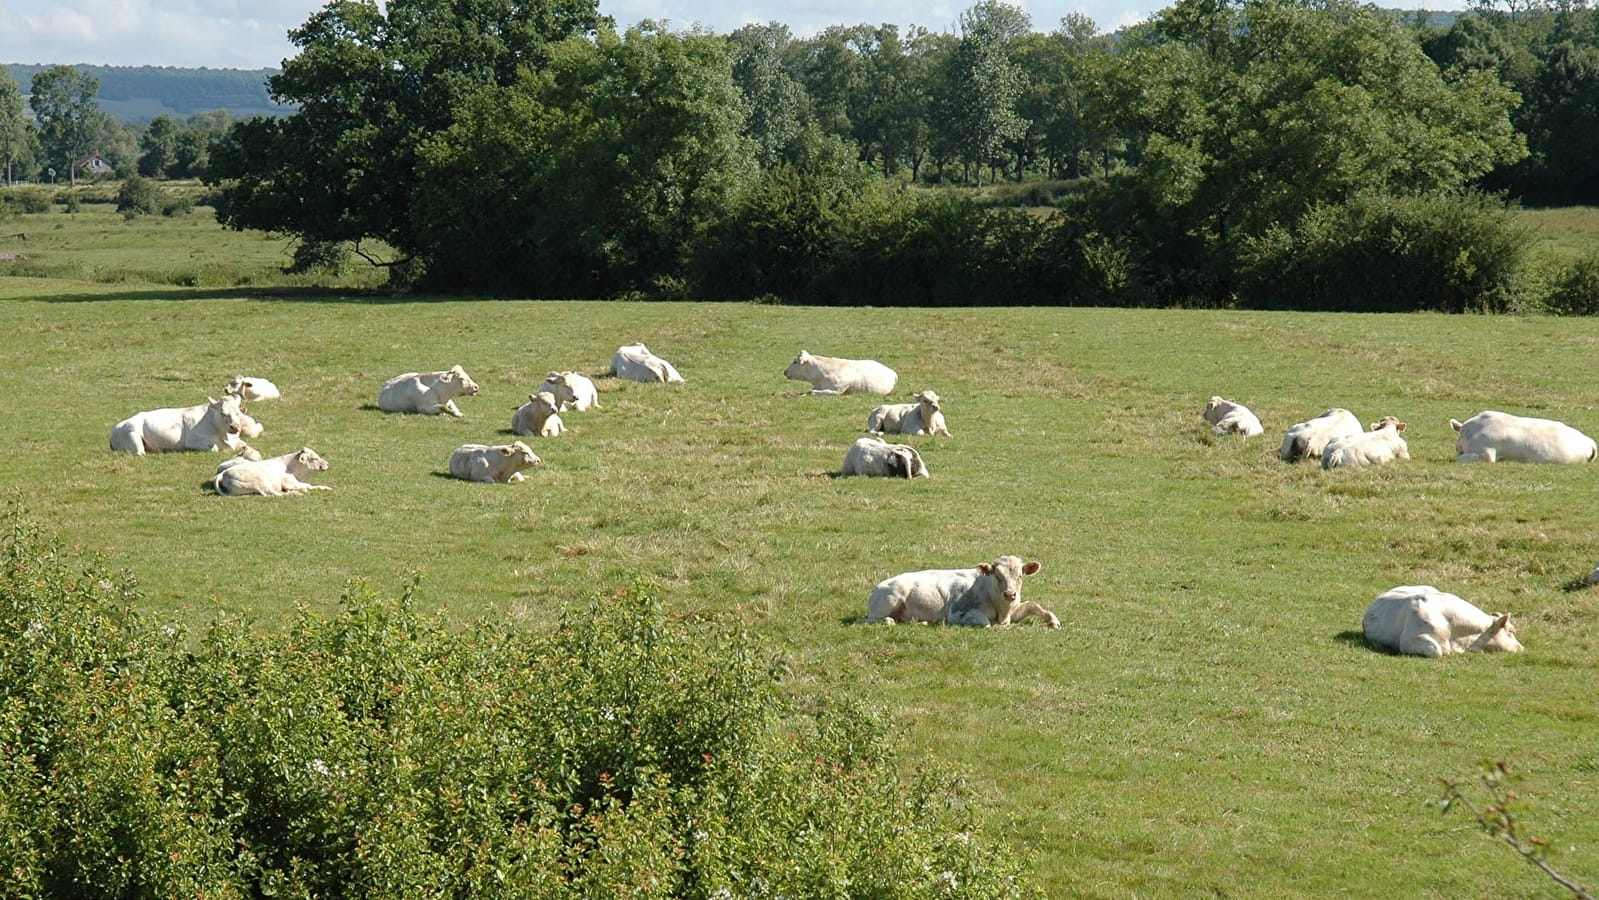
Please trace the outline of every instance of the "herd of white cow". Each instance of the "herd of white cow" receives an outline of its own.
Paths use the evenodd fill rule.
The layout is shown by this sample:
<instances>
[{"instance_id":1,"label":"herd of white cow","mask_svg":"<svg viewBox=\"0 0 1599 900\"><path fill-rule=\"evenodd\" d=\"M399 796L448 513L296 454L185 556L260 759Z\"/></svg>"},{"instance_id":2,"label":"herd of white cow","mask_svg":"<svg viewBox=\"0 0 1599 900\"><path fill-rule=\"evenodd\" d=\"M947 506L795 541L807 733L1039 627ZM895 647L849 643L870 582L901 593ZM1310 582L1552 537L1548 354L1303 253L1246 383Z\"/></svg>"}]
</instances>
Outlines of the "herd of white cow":
<instances>
[{"instance_id":1,"label":"herd of white cow","mask_svg":"<svg viewBox=\"0 0 1599 900\"><path fill-rule=\"evenodd\" d=\"M1398 586L1376 597L1363 615L1363 631L1370 644L1390 652L1435 657L1467 651L1522 651L1508 614L1487 614L1463 598L1428 585ZM1592 462L1599 453L1595 440L1563 422L1486 410L1462 422L1451 418L1448 423L1456 433L1456 462L1513 462L1562 464ZM1411 457L1402 434L1407 425L1388 415L1364 430L1358 418L1345 408L1333 408L1287 429L1278 454L1284 462L1318 458L1323 469L1380 465ZM1265 433L1259 418L1244 405L1214 395L1201 413L1216 435L1238 434L1246 438ZM1589 583L1599 582L1598 566L1588 577Z\"/></svg>"},{"instance_id":2,"label":"herd of white cow","mask_svg":"<svg viewBox=\"0 0 1599 900\"><path fill-rule=\"evenodd\" d=\"M329 463L309 447L267 459L245 442L260 435L264 428L244 410L244 403L280 399L281 391L266 378L238 376L225 387L222 398L193 406L141 411L112 427L110 449L134 455L172 451L236 451L217 467L213 485L219 495L294 495L331 488L308 482L314 473L326 471ZM877 584L868 598L866 621L878 623L944 623L976 626L1009 625L1033 616L1058 629L1058 616L1020 595L1024 577L1038 572L1041 563L1007 555L971 568L925 570L898 574ZM1398 586L1375 598L1361 622L1367 642L1389 652L1437 657L1457 652L1522 650L1508 614L1487 614L1463 598L1428 585ZM1462 422L1452 419L1458 462L1578 463L1592 461L1599 453L1594 440L1564 423L1488 410ZM1317 458L1324 469L1381 465L1410 458L1402 421L1387 415L1366 429L1348 409L1334 408L1287 429L1277 455L1286 462ZM585 412L599 406L599 393L591 378L573 371L552 372L513 416L513 434L550 438L566 432L562 412ZM387 380L379 391L378 408L386 412L463 416L455 400L477 394L479 387L460 365L442 371L406 373ZM882 362L819 356L802 350L784 372L785 378L811 383L813 396L893 393L898 375ZM519 439L507 445L465 444L453 450L447 465L452 477L478 482L515 483L542 460ZM867 436L852 443L839 474L912 478L931 475L916 447ZM910 403L884 404L872 410L865 425L869 433L950 436L938 394L922 389ZM682 383L679 370L638 343L617 348L606 376L648 383ZM1215 395L1201 413L1216 435L1258 436L1266 431L1257 416L1243 405ZM1588 579L1599 581L1599 566Z\"/></svg>"}]
</instances>

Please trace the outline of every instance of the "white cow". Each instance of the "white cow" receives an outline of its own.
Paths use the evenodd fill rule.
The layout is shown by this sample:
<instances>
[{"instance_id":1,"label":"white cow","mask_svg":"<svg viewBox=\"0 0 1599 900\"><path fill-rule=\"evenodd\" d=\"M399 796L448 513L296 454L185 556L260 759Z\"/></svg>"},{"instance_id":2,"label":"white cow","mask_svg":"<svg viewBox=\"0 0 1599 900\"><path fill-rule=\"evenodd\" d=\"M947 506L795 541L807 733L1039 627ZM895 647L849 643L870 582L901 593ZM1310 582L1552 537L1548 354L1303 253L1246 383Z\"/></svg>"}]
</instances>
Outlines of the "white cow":
<instances>
[{"instance_id":1,"label":"white cow","mask_svg":"<svg viewBox=\"0 0 1599 900\"><path fill-rule=\"evenodd\" d=\"M116 424L110 433L109 442L111 450L144 456L147 452L187 451L216 451L225 447L237 449L243 416L239 397L225 394L221 399L208 399L207 403L184 408L162 408L138 413Z\"/></svg>"},{"instance_id":2,"label":"white cow","mask_svg":"<svg viewBox=\"0 0 1599 900\"><path fill-rule=\"evenodd\" d=\"M454 402L454 397L475 395L480 388L458 364L448 370L424 373L412 372L396 376L387 381L381 389L378 404L380 409L387 412L414 412L433 415L444 413L461 418L463 414Z\"/></svg>"},{"instance_id":3,"label":"white cow","mask_svg":"<svg viewBox=\"0 0 1599 900\"><path fill-rule=\"evenodd\" d=\"M1368 643L1387 652L1437 657L1467 651L1496 651L1519 652L1523 649L1507 614L1487 614L1464 599L1431 586L1398 586L1378 596L1367 609L1363 618L1363 630Z\"/></svg>"},{"instance_id":4,"label":"white cow","mask_svg":"<svg viewBox=\"0 0 1599 900\"><path fill-rule=\"evenodd\" d=\"M1245 406L1218 396L1212 396L1202 414L1203 418L1212 424L1212 433L1219 435L1237 433L1247 437L1262 434L1264 429L1257 416Z\"/></svg>"},{"instance_id":5,"label":"white cow","mask_svg":"<svg viewBox=\"0 0 1599 900\"><path fill-rule=\"evenodd\" d=\"M1341 437L1350 437L1362 434L1364 430L1358 418L1347 409L1332 408L1307 421L1295 424L1286 432L1279 453L1280 458L1288 462L1294 462L1302 458L1320 458L1327 443Z\"/></svg>"},{"instance_id":6,"label":"white cow","mask_svg":"<svg viewBox=\"0 0 1599 900\"><path fill-rule=\"evenodd\" d=\"M908 445L894 444L871 438L860 438L853 443L844 458L840 475L856 475L900 477L908 478L931 476L917 449Z\"/></svg>"},{"instance_id":7,"label":"white cow","mask_svg":"<svg viewBox=\"0 0 1599 900\"><path fill-rule=\"evenodd\" d=\"M1463 422L1450 418L1450 425L1459 434L1456 445L1457 462L1486 462L1509 461L1540 463L1577 463L1593 461L1597 452L1595 441L1578 430L1558 421L1540 418L1522 417L1488 409Z\"/></svg>"},{"instance_id":8,"label":"white cow","mask_svg":"<svg viewBox=\"0 0 1599 900\"><path fill-rule=\"evenodd\" d=\"M1407 426L1392 416L1384 416L1379 422L1372 424L1371 430L1356 436L1338 438L1326 444L1320 460L1323 468L1354 467L1385 464L1398 459L1409 459L1408 446L1400 434Z\"/></svg>"},{"instance_id":9,"label":"white cow","mask_svg":"<svg viewBox=\"0 0 1599 900\"><path fill-rule=\"evenodd\" d=\"M1019 557L1008 555L970 569L925 570L900 574L880 582L870 594L866 622L890 624L910 622L931 623L943 621L951 624L981 626L1008 625L1033 615L1043 617L1050 628L1059 628L1059 617L1034 602L1020 600L1024 577L1038 572L1042 565L1035 561L1024 563Z\"/></svg>"},{"instance_id":10,"label":"white cow","mask_svg":"<svg viewBox=\"0 0 1599 900\"><path fill-rule=\"evenodd\" d=\"M255 419L247 413L243 411L241 406L239 417L239 430L237 436L229 441L228 447L235 449L243 446L243 441L261 436L264 432L264 427Z\"/></svg>"},{"instance_id":11,"label":"white cow","mask_svg":"<svg viewBox=\"0 0 1599 900\"><path fill-rule=\"evenodd\" d=\"M528 394L528 402L518 408L512 418L511 429L514 434L547 437L557 436L567 431L557 411L558 403L553 394L547 391L541 391L535 394Z\"/></svg>"},{"instance_id":12,"label":"white cow","mask_svg":"<svg viewBox=\"0 0 1599 900\"><path fill-rule=\"evenodd\" d=\"M670 362L655 355L642 343L620 346L612 357L611 374L622 379L650 383L677 383L685 380Z\"/></svg>"},{"instance_id":13,"label":"white cow","mask_svg":"<svg viewBox=\"0 0 1599 900\"><path fill-rule=\"evenodd\" d=\"M518 440L508 445L464 444L453 452L449 461L450 472L455 477L468 480L492 483L511 483L526 480L521 471L539 465L541 461L528 445Z\"/></svg>"},{"instance_id":14,"label":"white cow","mask_svg":"<svg viewBox=\"0 0 1599 900\"><path fill-rule=\"evenodd\" d=\"M238 396L244 402L281 399L281 394L277 386L267 379L258 377L237 375L233 378L224 389L225 393Z\"/></svg>"},{"instance_id":15,"label":"white cow","mask_svg":"<svg viewBox=\"0 0 1599 900\"><path fill-rule=\"evenodd\" d=\"M943 435L951 436L941 412L941 398L932 390L925 390L913 395L917 403L889 404L878 406L868 416L867 431L876 434L890 433Z\"/></svg>"},{"instance_id":16,"label":"white cow","mask_svg":"<svg viewBox=\"0 0 1599 900\"><path fill-rule=\"evenodd\" d=\"M897 382L897 374L887 366L874 360L854 360L813 355L803 349L783 373L790 380L802 380L813 384L812 395L838 395L854 393L886 395L892 392Z\"/></svg>"},{"instance_id":17,"label":"white cow","mask_svg":"<svg viewBox=\"0 0 1599 900\"><path fill-rule=\"evenodd\" d=\"M551 371L541 385L540 391L550 393L556 398L558 411L572 409L583 411L599 406L598 391L591 379L581 374L570 371L555 372Z\"/></svg>"},{"instance_id":18,"label":"white cow","mask_svg":"<svg viewBox=\"0 0 1599 900\"><path fill-rule=\"evenodd\" d=\"M331 490L330 486L307 483L311 473L328 470L328 463L308 446L281 456L262 459L250 460L242 455L226 460L218 466L214 487L219 494L231 496L253 494L267 496L300 495L312 490Z\"/></svg>"}]
</instances>

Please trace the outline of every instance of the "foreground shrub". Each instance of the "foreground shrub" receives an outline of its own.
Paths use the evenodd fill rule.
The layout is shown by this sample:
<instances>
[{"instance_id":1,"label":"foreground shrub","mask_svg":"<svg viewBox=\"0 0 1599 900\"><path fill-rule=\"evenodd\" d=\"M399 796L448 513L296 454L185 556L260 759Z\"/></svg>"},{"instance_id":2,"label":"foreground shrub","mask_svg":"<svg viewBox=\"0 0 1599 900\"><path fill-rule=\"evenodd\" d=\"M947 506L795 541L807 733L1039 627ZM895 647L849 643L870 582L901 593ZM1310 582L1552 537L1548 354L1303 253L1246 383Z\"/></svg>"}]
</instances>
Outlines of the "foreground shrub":
<instances>
[{"instance_id":1,"label":"foreground shrub","mask_svg":"<svg viewBox=\"0 0 1599 900\"><path fill-rule=\"evenodd\" d=\"M125 179L116 196L116 208L127 220L142 215L155 215L161 211L163 198L160 191L153 182L140 176L135 175Z\"/></svg>"},{"instance_id":2,"label":"foreground shrub","mask_svg":"<svg viewBox=\"0 0 1599 900\"><path fill-rule=\"evenodd\" d=\"M946 777L900 780L877 717L845 702L793 702L780 691L760 644L737 634L688 635L669 627L657 602L636 587L567 615L551 633L528 633L488 621L461 631L415 613L415 584L396 601L354 590L331 618L302 611L286 631L261 633L240 621L220 621L198 640L141 622L135 585L63 556L38 531L13 515L0 549L0 888L5 896L368 897L1032 897L1007 854L976 838L957 783Z\"/></svg>"}]
</instances>

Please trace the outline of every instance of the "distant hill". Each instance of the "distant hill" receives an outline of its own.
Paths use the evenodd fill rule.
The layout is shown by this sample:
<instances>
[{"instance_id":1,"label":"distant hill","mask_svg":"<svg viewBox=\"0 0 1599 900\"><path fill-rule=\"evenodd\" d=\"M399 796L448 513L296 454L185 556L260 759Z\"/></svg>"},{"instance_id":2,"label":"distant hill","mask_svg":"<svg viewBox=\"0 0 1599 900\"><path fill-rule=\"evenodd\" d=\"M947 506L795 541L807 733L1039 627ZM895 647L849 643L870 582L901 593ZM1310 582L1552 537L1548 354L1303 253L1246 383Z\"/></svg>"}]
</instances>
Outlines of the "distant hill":
<instances>
[{"instance_id":1,"label":"distant hill","mask_svg":"<svg viewBox=\"0 0 1599 900\"><path fill-rule=\"evenodd\" d=\"M234 119L243 119L259 115L276 116L291 114L295 108L273 103L268 95L266 79L280 70L274 69L251 70L141 66L137 67L74 65L74 69L99 79L100 88L97 98L102 109L121 121L144 124L163 114L176 119L184 119L199 112L225 108ZM7 64L7 69L25 94L30 93L34 74L52 67L44 64Z\"/></svg>"}]
</instances>

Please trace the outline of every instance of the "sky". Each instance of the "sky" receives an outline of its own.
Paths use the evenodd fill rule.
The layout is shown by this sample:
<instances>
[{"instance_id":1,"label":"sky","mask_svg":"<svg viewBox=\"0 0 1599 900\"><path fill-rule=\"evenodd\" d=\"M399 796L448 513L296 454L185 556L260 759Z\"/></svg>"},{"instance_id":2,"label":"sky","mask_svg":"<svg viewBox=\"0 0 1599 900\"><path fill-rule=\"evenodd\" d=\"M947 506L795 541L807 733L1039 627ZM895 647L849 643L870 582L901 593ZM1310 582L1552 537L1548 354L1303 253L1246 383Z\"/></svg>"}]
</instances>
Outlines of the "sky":
<instances>
[{"instance_id":1,"label":"sky","mask_svg":"<svg viewBox=\"0 0 1599 900\"><path fill-rule=\"evenodd\" d=\"M326 0L0 0L0 64L75 64L260 69L278 66L295 51L285 35L322 7ZM678 31L698 24L724 34L750 23L781 22L800 38L812 35L831 25L919 25L935 31L955 31L959 13L976 0L795 0L791 2L726 3L719 0L600 0L600 10L624 28L645 19L663 20ZM1053 31L1065 15L1075 12L1089 16L1104 32L1141 21L1171 0L1008 0L1030 13L1036 31Z\"/></svg>"}]
</instances>

